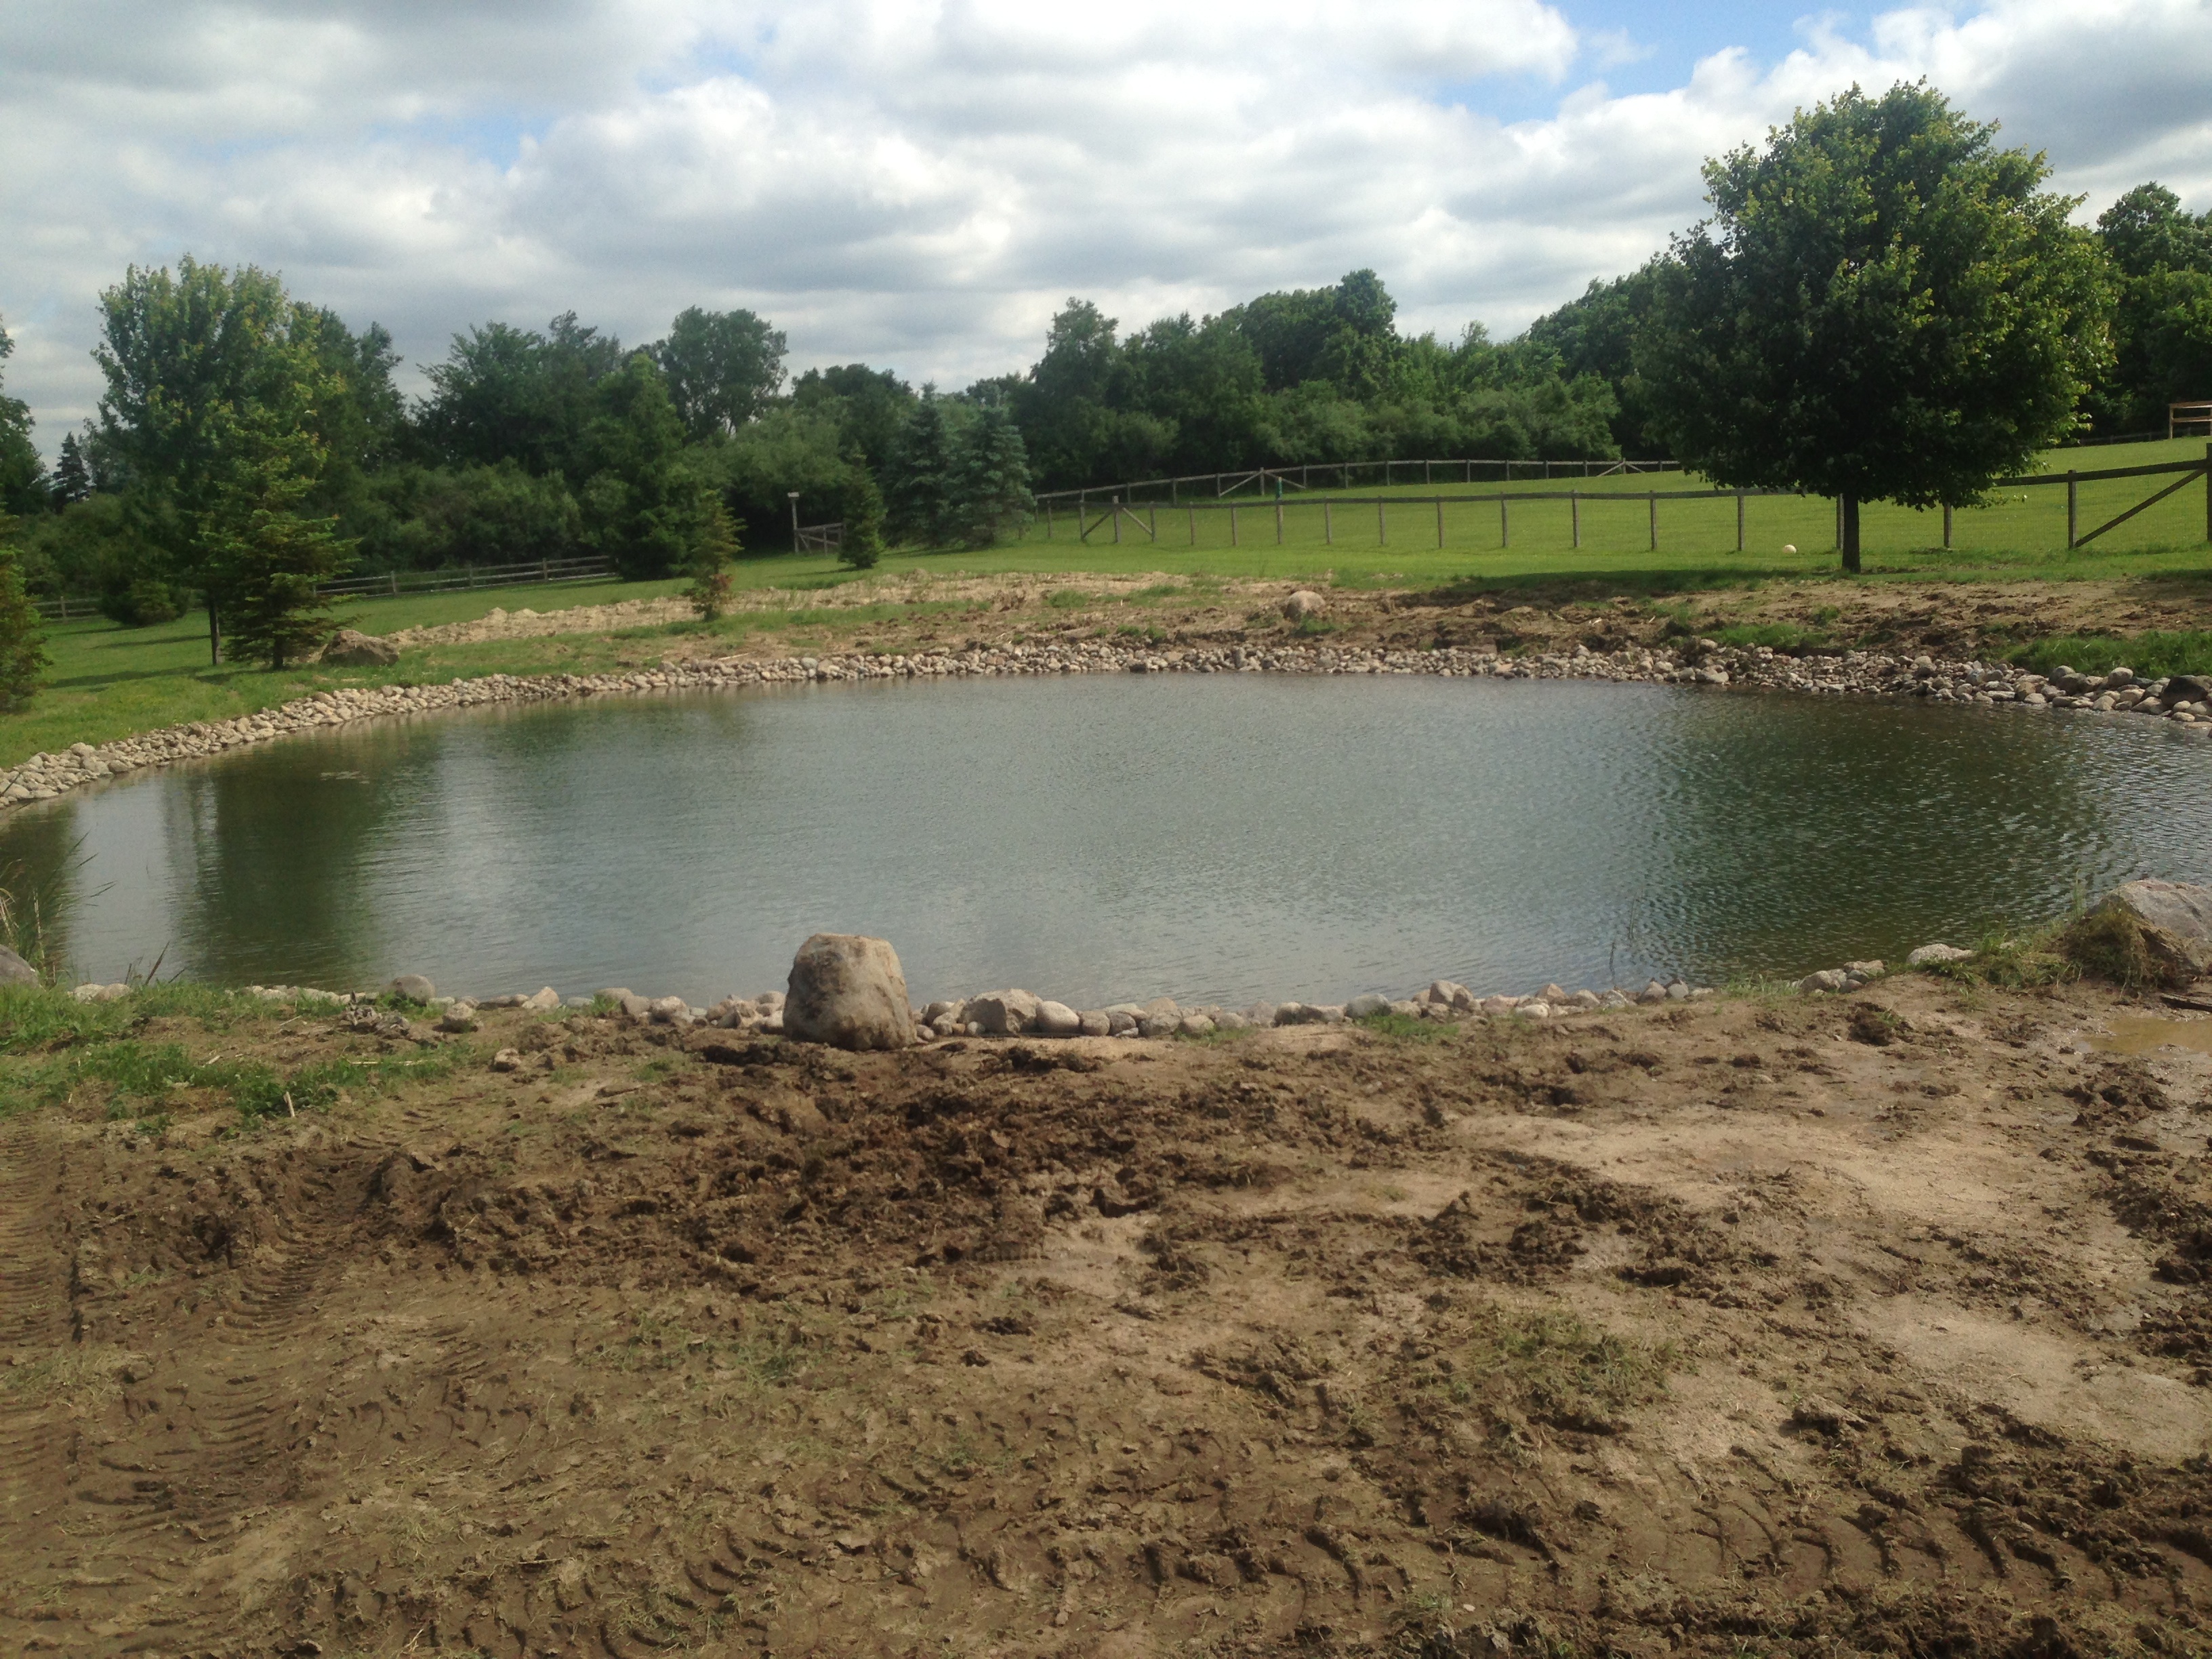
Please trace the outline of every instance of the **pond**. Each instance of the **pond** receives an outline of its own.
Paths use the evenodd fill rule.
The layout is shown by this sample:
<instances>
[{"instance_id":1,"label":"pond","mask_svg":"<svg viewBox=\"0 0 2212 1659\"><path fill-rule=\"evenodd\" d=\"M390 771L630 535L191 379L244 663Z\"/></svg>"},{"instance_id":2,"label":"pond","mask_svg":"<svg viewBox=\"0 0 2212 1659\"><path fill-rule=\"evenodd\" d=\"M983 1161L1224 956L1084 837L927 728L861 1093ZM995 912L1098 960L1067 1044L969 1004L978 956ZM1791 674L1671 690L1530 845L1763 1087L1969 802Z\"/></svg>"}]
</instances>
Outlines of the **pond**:
<instances>
[{"instance_id":1,"label":"pond","mask_svg":"<svg viewBox=\"0 0 2212 1659\"><path fill-rule=\"evenodd\" d=\"M1081 1006L1168 994L1183 1001L1335 1000L1369 988L1403 994L1440 975L1486 992L1803 972L2061 913L2076 895L2134 875L2212 875L2212 744L2179 740L2156 721L1597 684L1382 677L1169 676L847 684L509 707L346 726L137 776L15 812L0 824L0 864L69 884L64 952L77 976L106 981L151 967L214 981L364 988L407 970L478 996L551 984L567 995L615 985L703 1002L781 986L795 945L817 930L872 933L895 942L917 1000L1017 984Z\"/></svg>"}]
</instances>

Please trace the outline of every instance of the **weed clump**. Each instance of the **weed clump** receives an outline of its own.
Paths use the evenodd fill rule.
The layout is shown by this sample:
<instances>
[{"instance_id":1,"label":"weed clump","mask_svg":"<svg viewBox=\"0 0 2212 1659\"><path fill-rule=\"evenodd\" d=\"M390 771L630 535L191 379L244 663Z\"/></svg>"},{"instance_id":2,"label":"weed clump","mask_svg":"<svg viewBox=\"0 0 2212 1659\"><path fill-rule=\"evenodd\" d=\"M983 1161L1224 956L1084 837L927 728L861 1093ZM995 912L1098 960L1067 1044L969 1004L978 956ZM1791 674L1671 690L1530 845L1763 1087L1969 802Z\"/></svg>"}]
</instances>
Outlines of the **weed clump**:
<instances>
[{"instance_id":1,"label":"weed clump","mask_svg":"<svg viewBox=\"0 0 2212 1659\"><path fill-rule=\"evenodd\" d=\"M2192 981L2197 975L2185 949L2171 935L2124 909L2116 907L2091 912L2070 923L2057 939L2057 953L2077 972L2118 985L2130 992L2175 988Z\"/></svg>"}]
</instances>

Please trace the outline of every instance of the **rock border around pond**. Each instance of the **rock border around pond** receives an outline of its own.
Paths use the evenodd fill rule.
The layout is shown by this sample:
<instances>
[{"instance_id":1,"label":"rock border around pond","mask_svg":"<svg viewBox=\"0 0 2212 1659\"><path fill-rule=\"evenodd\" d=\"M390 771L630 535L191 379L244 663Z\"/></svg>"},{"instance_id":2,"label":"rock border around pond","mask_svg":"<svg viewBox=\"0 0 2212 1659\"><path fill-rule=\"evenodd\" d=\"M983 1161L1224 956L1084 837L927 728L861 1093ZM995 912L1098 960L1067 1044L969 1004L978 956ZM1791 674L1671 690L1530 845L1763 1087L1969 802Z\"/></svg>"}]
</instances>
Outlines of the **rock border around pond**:
<instances>
[{"instance_id":1,"label":"rock border around pond","mask_svg":"<svg viewBox=\"0 0 2212 1659\"><path fill-rule=\"evenodd\" d=\"M1100 641L938 650L908 654L709 659L606 674L492 675L440 684L332 690L230 720L183 724L95 746L78 742L59 754L40 753L0 774L0 810L49 799L72 789L144 769L211 757L239 747L359 720L475 707L616 695L836 682L1128 672L1395 674L1732 686L1818 694L1908 696L1942 703L2157 716L2175 733L2212 735L2212 682L2192 675L2142 682L2124 667L2103 676L2030 674L1996 665L1868 652L1804 658L1696 639L1671 652L1642 647L1516 657L1460 646L1419 650L1301 645L1130 647Z\"/></svg>"}]
</instances>

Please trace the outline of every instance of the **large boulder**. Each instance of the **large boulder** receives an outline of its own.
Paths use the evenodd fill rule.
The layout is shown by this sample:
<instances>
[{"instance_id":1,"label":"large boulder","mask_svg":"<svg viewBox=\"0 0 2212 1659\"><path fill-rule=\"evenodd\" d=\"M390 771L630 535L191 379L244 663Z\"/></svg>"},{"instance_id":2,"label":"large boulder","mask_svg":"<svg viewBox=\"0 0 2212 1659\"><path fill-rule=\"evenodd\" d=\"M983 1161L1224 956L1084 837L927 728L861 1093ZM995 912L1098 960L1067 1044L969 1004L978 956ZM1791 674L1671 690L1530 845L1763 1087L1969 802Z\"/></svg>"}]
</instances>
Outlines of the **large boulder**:
<instances>
[{"instance_id":1,"label":"large boulder","mask_svg":"<svg viewBox=\"0 0 2212 1659\"><path fill-rule=\"evenodd\" d=\"M1019 1036L1037 1028L1044 1005L1042 1000L1026 990L1012 989L989 993L968 1000L964 1012L968 1021L981 1027L983 1035L999 1036Z\"/></svg>"},{"instance_id":2,"label":"large boulder","mask_svg":"<svg viewBox=\"0 0 2212 1659\"><path fill-rule=\"evenodd\" d=\"M35 985L40 982L38 972L15 951L4 946L0 946L0 984L21 984Z\"/></svg>"},{"instance_id":3,"label":"large boulder","mask_svg":"<svg viewBox=\"0 0 2212 1659\"><path fill-rule=\"evenodd\" d=\"M335 633L320 655L323 664L337 665L390 665L399 661L399 648L386 641L349 629L340 629Z\"/></svg>"},{"instance_id":4,"label":"large boulder","mask_svg":"<svg viewBox=\"0 0 2212 1659\"><path fill-rule=\"evenodd\" d=\"M915 1041L914 1020L901 964L889 942L864 936L822 933L808 939L794 957L781 1020L786 1036L853 1050L890 1049L908 1046Z\"/></svg>"},{"instance_id":5,"label":"large boulder","mask_svg":"<svg viewBox=\"0 0 2212 1659\"><path fill-rule=\"evenodd\" d=\"M2174 969L2185 969L2198 974L2212 973L2212 886L2145 878L2122 884L2106 895L2091 913L2093 917L2124 915L2140 924L2152 937L2148 941L2154 956L2165 957Z\"/></svg>"}]
</instances>

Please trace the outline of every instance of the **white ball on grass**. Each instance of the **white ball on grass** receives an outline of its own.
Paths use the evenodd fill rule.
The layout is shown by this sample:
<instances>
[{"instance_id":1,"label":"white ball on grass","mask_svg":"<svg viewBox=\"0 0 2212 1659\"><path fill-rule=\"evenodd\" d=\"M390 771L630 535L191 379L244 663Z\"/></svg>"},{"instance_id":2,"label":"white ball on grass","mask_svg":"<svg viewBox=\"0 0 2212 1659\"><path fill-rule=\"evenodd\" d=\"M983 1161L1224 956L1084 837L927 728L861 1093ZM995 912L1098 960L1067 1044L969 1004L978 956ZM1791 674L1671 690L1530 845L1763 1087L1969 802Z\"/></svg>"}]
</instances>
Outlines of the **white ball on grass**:
<instances>
[{"instance_id":1,"label":"white ball on grass","mask_svg":"<svg viewBox=\"0 0 2212 1659\"><path fill-rule=\"evenodd\" d=\"M1796 547L1793 544L1785 544L1782 550L1786 554L1795 554L1797 550Z\"/></svg>"}]
</instances>

